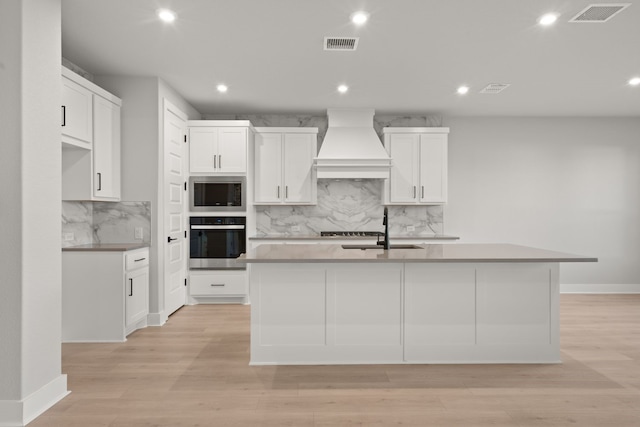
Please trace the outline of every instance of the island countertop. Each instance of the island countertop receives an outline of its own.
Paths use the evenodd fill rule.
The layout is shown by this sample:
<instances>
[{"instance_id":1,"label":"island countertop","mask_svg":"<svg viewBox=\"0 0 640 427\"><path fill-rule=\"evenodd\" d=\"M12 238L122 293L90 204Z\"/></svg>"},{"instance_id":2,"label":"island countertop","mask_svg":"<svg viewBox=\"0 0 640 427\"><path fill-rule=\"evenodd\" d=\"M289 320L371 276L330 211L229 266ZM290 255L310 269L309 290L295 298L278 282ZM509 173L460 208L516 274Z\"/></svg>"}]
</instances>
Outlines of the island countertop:
<instances>
[{"instance_id":1,"label":"island countertop","mask_svg":"<svg viewBox=\"0 0 640 427\"><path fill-rule=\"evenodd\" d=\"M327 244L298 244L294 245L280 244L264 244L249 250L237 260L241 262L252 263L391 263L434 263L451 262L458 263L467 262L471 263L480 262L597 262L597 258L510 244L421 244L418 249L391 249L386 251L382 249L344 249L341 245Z\"/></svg>"}]
</instances>

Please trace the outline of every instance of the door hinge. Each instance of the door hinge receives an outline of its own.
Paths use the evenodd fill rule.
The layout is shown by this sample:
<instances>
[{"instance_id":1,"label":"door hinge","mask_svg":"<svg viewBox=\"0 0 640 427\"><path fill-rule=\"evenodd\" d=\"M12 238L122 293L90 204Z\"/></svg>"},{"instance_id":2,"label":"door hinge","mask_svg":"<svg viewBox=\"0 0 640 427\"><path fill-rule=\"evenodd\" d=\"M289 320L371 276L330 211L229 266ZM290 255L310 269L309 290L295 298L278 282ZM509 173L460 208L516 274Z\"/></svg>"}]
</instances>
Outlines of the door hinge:
<instances>
[{"instance_id":1,"label":"door hinge","mask_svg":"<svg viewBox=\"0 0 640 427\"><path fill-rule=\"evenodd\" d=\"M184 141L186 144L187 140L187 136L185 133L184 137Z\"/></svg>"}]
</instances>

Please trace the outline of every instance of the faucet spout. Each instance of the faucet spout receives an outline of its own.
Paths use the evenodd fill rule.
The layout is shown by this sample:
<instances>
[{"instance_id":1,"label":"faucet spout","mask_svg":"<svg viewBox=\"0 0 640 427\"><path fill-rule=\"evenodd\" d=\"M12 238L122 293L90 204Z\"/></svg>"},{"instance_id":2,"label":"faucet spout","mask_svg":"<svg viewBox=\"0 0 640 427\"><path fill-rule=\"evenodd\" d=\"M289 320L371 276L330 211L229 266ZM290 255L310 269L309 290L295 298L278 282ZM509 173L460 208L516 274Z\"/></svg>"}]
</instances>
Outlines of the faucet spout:
<instances>
[{"instance_id":1,"label":"faucet spout","mask_svg":"<svg viewBox=\"0 0 640 427\"><path fill-rule=\"evenodd\" d=\"M383 246L384 250L386 250L390 249L389 229L388 212L388 208L386 207L384 208L383 221L383 225L385 226L384 235L384 239L382 242L378 241L378 244Z\"/></svg>"}]
</instances>

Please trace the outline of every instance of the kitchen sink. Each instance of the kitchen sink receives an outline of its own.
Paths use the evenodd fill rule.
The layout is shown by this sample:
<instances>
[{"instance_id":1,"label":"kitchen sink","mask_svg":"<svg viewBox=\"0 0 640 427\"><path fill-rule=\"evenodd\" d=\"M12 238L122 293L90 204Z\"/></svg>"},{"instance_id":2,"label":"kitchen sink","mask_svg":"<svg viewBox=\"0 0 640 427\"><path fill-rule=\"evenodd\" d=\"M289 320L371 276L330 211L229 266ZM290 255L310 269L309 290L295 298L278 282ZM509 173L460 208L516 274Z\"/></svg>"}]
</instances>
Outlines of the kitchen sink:
<instances>
[{"instance_id":1,"label":"kitchen sink","mask_svg":"<svg viewBox=\"0 0 640 427\"><path fill-rule=\"evenodd\" d=\"M362 250L373 249L384 249L382 245L370 244L343 244L342 247L344 249L358 249ZM389 249L425 249L422 247L417 245L407 244L392 244Z\"/></svg>"}]
</instances>

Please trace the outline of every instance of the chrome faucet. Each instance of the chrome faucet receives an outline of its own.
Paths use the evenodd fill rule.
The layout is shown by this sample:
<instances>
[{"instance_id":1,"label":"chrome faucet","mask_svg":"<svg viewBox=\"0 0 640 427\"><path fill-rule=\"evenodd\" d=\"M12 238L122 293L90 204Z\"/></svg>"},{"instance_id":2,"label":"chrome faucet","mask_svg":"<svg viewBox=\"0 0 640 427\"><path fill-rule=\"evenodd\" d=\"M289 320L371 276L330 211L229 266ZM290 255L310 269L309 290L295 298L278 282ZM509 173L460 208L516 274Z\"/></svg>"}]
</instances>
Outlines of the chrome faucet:
<instances>
[{"instance_id":1,"label":"chrome faucet","mask_svg":"<svg viewBox=\"0 0 640 427\"><path fill-rule=\"evenodd\" d=\"M384 239L382 242L380 241L377 242L378 245L382 245L384 250L386 250L390 249L389 228L388 213L388 209L386 206L384 209L383 220L383 224L385 227L384 235Z\"/></svg>"}]
</instances>

